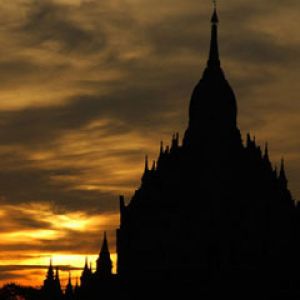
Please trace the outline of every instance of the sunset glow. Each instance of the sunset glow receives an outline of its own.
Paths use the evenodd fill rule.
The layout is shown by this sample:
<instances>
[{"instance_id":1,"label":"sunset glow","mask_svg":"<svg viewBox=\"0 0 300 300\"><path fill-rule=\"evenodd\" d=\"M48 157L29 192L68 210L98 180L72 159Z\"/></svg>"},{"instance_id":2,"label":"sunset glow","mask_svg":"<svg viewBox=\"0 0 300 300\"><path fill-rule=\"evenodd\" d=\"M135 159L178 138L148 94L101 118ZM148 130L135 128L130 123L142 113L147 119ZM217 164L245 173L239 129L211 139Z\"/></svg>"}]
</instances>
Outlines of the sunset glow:
<instances>
[{"instance_id":1,"label":"sunset glow","mask_svg":"<svg viewBox=\"0 0 300 300\"><path fill-rule=\"evenodd\" d=\"M109 213L101 215L89 215L83 212L56 213L51 205L38 203L31 203L33 204L16 207L10 206L3 206L1 212L2 217L8 220L3 226L0 235L0 246L3 250L0 257L1 262L0 267L2 271L2 277L6 273L8 277L1 280L1 283L9 282L12 277L17 283L39 286L42 284L51 257L55 266L58 265L62 272L62 284L67 280L69 269L71 269L73 278L80 278L80 274L86 258L95 265L103 236L103 230L108 232L112 242L112 258L115 263L116 259L114 241L114 228L117 226L119 217L117 213ZM80 237L85 242L80 248L74 249L73 246L77 242L71 240ZM75 250L78 254L74 253Z\"/></svg>"}]
</instances>

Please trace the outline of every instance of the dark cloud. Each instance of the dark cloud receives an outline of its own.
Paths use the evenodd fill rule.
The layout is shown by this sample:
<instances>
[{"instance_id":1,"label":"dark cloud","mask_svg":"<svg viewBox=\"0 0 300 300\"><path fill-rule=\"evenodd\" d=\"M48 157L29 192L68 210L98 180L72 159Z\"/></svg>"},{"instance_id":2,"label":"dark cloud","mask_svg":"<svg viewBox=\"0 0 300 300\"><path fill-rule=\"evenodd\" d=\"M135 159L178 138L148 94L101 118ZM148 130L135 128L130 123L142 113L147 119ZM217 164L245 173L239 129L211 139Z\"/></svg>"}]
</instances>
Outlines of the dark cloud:
<instances>
[{"instance_id":1,"label":"dark cloud","mask_svg":"<svg viewBox=\"0 0 300 300\"><path fill-rule=\"evenodd\" d=\"M30 147L40 146L44 146L52 143L63 134L69 131L79 130L93 121L101 118L111 120L104 125L99 130L103 135L120 134L133 130L142 131L148 126L148 130L160 127L169 121L167 116L168 108L172 109L173 99L166 99L162 101L159 91L155 91L141 83L140 87L138 86L139 82L136 82L135 86L125 87L123 89L117 88L109 95L79 95L70 99L66 105L62 105L38 108L32 107L23 110L15 111L0 111L1 122L0 131L0 143L3 145L22 145Z\"/></svg>"},{"instance_id":2,"label":"dark cloud","mask_svg":"<svg viewBox=\"0 0 300 300\"><path fill-rule=\"evenodd\" d=\"M57 41L63 50L74 51L91 58L84 50L93 48L97 52L109 48L108 55L98 62L92 68L101 69L118 68L122 75L125 71L127 76L105 84L100 80L81 79L77 84L90 88L93 93L76 95L65 100L63 104L39 107L31 106L21 110L1 110L0 115L0 143L4 146L21 146L30 149L49 149L57 147L57 142L70 132L82 132L91 122L99 120L110 120L97 128L97 140L109 136L118 136L131 132L137 132L142 135L155 131L160 132L170 131L174 128L183 131L186 123L188 100L193 86L200 77L208 51L209 37L209 24L206 12L200 10L191 12L190 10L145 22L133 17L132 11L113 10L108 4L101 4L92 1L78 6L70 6L47 1L33 1L27 8L26 20L18 31L27 36L27 40L35 44L40 45L48 41ZM221 18L221 52L225 62L229 59L239 64L264 66L265 70L256 74L249 72L240 77L240 73L231 75L233 84L237 88L238 96L247 105L240 105L242 116L250 112L252 116L251 124L255 127L261 127L267 122L261 113L257 113L257 100L248 106L247 101L257 88L273 81L277 74L268 70L267 65L280 65L294 62L290 58L295 52L294 45L280 44L270 35L259 32L248 26L250 21L256 16L266 13L267 7L263 4L256 4L245 11L245 5L235 5L224 10L224 26ZM34 199L51 200L72 207L77 207L82 200L92 206L101 199L110 199L112 195L105 193L71 189L69 184L53 182L53 176L79 176L86 169L72 168L58 168L39 169L33 166L26 166L21 169L4 169L0 174L3 184L3 194L10 201L30 201ZM113 36L108 36L112 29L118 30L119 34L129 38L129 42L133 37L149 50L149 57L141 57L127 61L122 60L122 51L127 52L128 48L111 48ZM23 74L40 71L41 66L24 61L3 62L3 68L13 72L8 76L19 78ZM137 157L139 149L132 155L129 150L107 151L106 155L120 157L130 156ZM192 63L185 60L189 53L193 58L199 56L199 63ZM125 45L133 50L137 48L136 44ZM69 159L76 159L76 155L69 153ZM177 56L184 58L182 62L175 60ZM21 188L16 192L13 185L17 185ZM90 16L90 22L86 21L86 16ZM126 31L132 32L127 37ZM229 21L232 16L236 18ZM125 27L130 25L130 30Z\"/></svg>"},{"instance_id":3,"label":"dark cloud","mask_svg":"<svg viewBox=\"0 0 300 300\"><path fill-rule=\"evenodd\" d=\"M222 49L226 57L232 58L242 64L260 64L264 68L272 65L272 64L289 66L295 63L290 58L294 56L298 53L298 45L283 45L277 41L274 37L268 34L245 29L243 32L244 36L242 37L238 34L236 29L234 29L235 34L224 34L223 40Z\"/></svg>"},{"instance_id":4,"label":"dark cloud","mask_svg":"<svg viewBox=\"0 0 300 300\"><path fill-rule=\"evenodd\" d=\"M97 36L93 31L83 28L74 20L72 20L72 9L66 5L56 4L51 1L46 0L44 1L33 1L28 11L27 20L19 30L27 37L27 40L30 46L38 45L42 45L47 42L57 42L62 50L67 52L74 51L79 51L83 54L90 51L99 51L106 45L106 37L103 31L97 30Z\"/></svg>"},{"instance_id":5,"label":"dark cloud","mask_svg":"<svg viewBox=\"0 0 300 300\"><path fill-rule=\"evenodd\" d=\"M17 226L7 227L6 225L3 231L2 229L2 232L9 231L15 231L33 229L47 228L51 228L52 224L48 222L41 220L33 219L32 216L26 215L28 216L20 215L13 214L6 217L13 223Z\"/></svg>"},{"instance_id":6,"label":"dark cloud","mask_svg":"<svg viewBox=\"0 0 300 300\"><path fill-rule=\"evenodd\" d=\"M49 267L49 265L1 265L0 268L0 272L8 272L26 270L36 270L38 269L43 270L47 270ZM57 265L54 267L58 267L61 270L65 271L74 270L82 270L82 268L78 268L66 265Z\"/></svg>"},{"instance_id":7,"label":"dark cloud","mask_svg":"<svg viewBox=\"0 0 300 300\"><path fill-rule=\"evenodd\" d=\"M94 93L80 94L64 100L64 104L40 107L32 106L16 111L1 110L0 143L4 145L24 146L30 149L56 147L56 142L68 133L82 130L94 120L110 120L100 128L97 137L112 135L120 135L134 131L143 134L148 131L163 131L167 128L179 128L183 131L186 121L186 114L182 114L182 107L187 107L189 95L193 85L200 76L200 69L205 63L209 41L209 24L206 11L188 10L146 22L134 17L131 9L125 12L122 8L114 9L107 4L92 1L76 6L55 3L51 1L33 1L27 8L27 13L24 24L18 28L19 33L24 34L33 47L52 41L58 42L63 50L77 52L92 59L85 50L90 49L100 52L105 48L108 52L101 62L97 62L92 68L100 69L119 68L120 74L126 73L126 79L122 76L119 80L104 84L101 80L84 79L76 83L85 87L89 86ZM224 26L221 18L221 50L225 61L228 59L240 64L261 66L291 64L296 50L294 45L279 43L273 36L257 31L248 25L254 18L267 12L269 8L263 3L251 6L245 11L245 5L237 5L234 1L232 7L224 10ZM52 189L51 174L57 172L67 176L70 171L80 174L80 170L28 170L2 174L23 187L22 182L26 182L26 173L37 185L48 186L46 194ZM249 98L258 87L275 79L278 75L273 72L264 71L256 74L248 73L241 79L237 75L231 77L240 95ZM41 66L25 61L3 62L3 68L9 69L12 73L9 77L40 71ZM129 41L138 41L150 51L148 57L141 57L127 61L122 59L122 53L138 49L136 44ZM119 35L129 39L124 45L120 43L120 47L112 47L114 38L112 29L119 31ZM183 61L176 61L176 57L186 58L189 54L193 57L199 56L199 64ZM253 116L253 125L262 126L266 120L259 114ZM56 193L51 192L48 196L38 193L33 195L49 199ZM119 151L118 156L127 154ZM246 111L242 105L241 112Z\"/></svg>"},{"instance_id":8,"label":"dark cloud","mask_svg":"<svg viewBox=\"0 0 300 300\"><path fill-rule=\"evenodd\" d=\"M7 203L16 204L39 201L40 202L49 202L54 204L59 209L94 211L109 211L117 209L117 196L109 192L103 192L95 190L91 190L91 191L78 188L73 188L69 183L57 182L53 180L53 176L57 174L62 174L63 170L62 169L54 170L43 170L35 168L23 168L20 170L12 170L0 171L1 189L1 194L3 197L3 204ZM26 222L26 218L22 220L22 217L19 221ZM64 174L71 173L68 169ZM33 226L38 224L30 224Z\"/></svg>"},{"instance_id":9,"label":"dark cloud","mask_svg":"<svg viewBox=\"0 0 300 300\"><path fill-rule=\"evenodd\" d=\"M36 246L36 250L43 251L47 251L53 253L59 253L63 252L68 253L72 253L76 249L77 249L76 253L79 254L85 255L88 253L93 253L97 254L100 250L101 246L101 232L95 228L95 230L90 232L88 231L84 233L76 231L68 230L63 238L59 238L55 240L39 240L39 245ZM114 254L115 250L115 237L114 230L112 230L110 225L105 228L108 234L109 244L111 245L110 249Z\"/></svg>"},{"instance_id":10,"label":"dark cloud","mask_svg":"<svg viewBox=\"0 0 300 300\"><path fill-rule=\"evenodd\" d=\"M149 49L156 49L151 58L147 60L142 58L126 64L120 60L119 54L115 56L113 65L127 71L127 78L114 83L109 86L109 93L104 95L95 90L94 95L78 95L68 100L66 104L48 107L30 107L17 112L1 111L1 117L0 140L2 144L24 144L31 147L38 144L46 145L68 131L81 129L93 120L107 118L112 121L102 131L108 134L121 134L126 131L135 130L141 131L175 125L178 120L178 115L187 104L188 95L195 81L200 75L200 59L198 66L186 66L183 70L180 62L175 65L173 60L163 62L165 55L175 59L178 52L185 50L196 57L196 53L202 53L202 57L206 57L209 38L209 30L206 14L200 11L178 14L149 25L136 22L132 29L142 41L148 40L146 44ZM247 11L239 24L239 31L233 30L233 26L222 34L222 51L225 56L244 63L267 64L279 64L288 60L295 51L292 47L279 45L271 36L250 30L246 25L249 20L259 9ZM69 45L64 48L76 49L79 43L88 44L82 36L84 31L78 22L67 18L75 11L83 8L83 14L94 5L96 12L100 5L95 3L80 6L75 9L65 5L55 4L51 1L34 1L30 10L27 22L22 29L31 37L38 36L39 40L56 39ZM244 88L244 94L250 94L257 86L273 79L275 74L263 72L257 76L250 74L244 78L244 86L240 79L236 85L240 89ZM127 21L133 25L133 19L129 17L125 19L122 13L115 16L112 12L112 16L107 16L103 21L111 18L110 26L119 26L122 33L120 25ZM33 71L38 67L26 62L19 62L11 70L17 69L20 74ZM111 67L110 55L98 66L107 68ZM235 7L231 15L240 16L245 7ZM98 38L98 29L94 28L95 32L89 37L93 41ZM102 81L96 81L92 84L100 89L104 87ZM179 122L182 127L187 116L181 113ZM92 25L102 27L100 17L98 23ZM87 85L90 81L86 80L80 83ZM229 36L226 32L237 33Z\"/></svg>"},{"instance_id":11,"label":"dark cloud","mask_svg":"<svg viewBox=\"0 0 300 300\"><path fill-rule=\"evenodd\" d=\"M57 177L79 176L84 172L84 168L79 169L74 167L39 168L33 165L22 155L11 153L9 156L10 161L5 165L0 169L0 174L1 204L17 204L35 202L48 202L53 203L53 208L60 210L84 210L88 212L99 211L111 211L117 209L117 199L116 195L110 192L98 190L87 190L76 187L67 181L58 181L54 179ZM25 226L28 221L27 226L38 227L37 221L28 220L24 214L20 216L16 215L12 216L14 218L19 218L19 226ZM0 156L4 161L6 156ZM45 225L41 219L41 225Z\"/></svg>"},{"instance_id":12,"label":"dark cloud","mask_svg":"<svg viewBox=\"0 0 300 300\"><path fill-rule=\"evenodd\" d=\"M13 271L7 270L5 270L4 267L0 274L0 280L3 281L10 282L20 279L25 275L23 274L19 274Z\"/></svg>"},{"instance_id":13,"label":"dark cloud","mask_svg":"<svg viewBox=\"0 0 300 300\"><path fill-rule=\"evenodd\" d=\"M9 251L14 253L17 251L37 251L40 253L46 252L47 253L52 253L55 257L55 254L68 253L74 253L74 249L76 249L76 254L80 254L84 255L91 254L97 254L101 246L102 237L99 228L95 228L92 230L86 230L86 232L82 232L73 230L64 230L64 233L62 237L58 237L54 239L46 238L42 239L38 239L31 241L21 243L17 241L14 243L2 245L1 246L2 251ZM116 225L110 225L103 228L108 234L109 243L111 252L114 253L115 251L115 230L111 227Z\"/></svg>"},{"instance_id":14,"label":"dark cloud","mask_svg":"<svg viewBox=\"0 0 300 300\"><path fill-rule=\"evenodd\" d=\"M249 26L253 23L255 18L268 14L269 7L259 3L257 6L239 5L229 7L220 13L221 17L220 26L220 41L222 56L226 62L226 58L233 59L243 64L261 64L267 66L274 63L279 64L294 63L290 58L296 55L299 51L299 47L292 42L289 44L283 44L275 36L260 31ZM154 49L159 60L164 56L177 55L182 51L193 53L206 58L207 56L209 44L209 24L206 12L199 10L188 11L166 17L157 22L150 23L150 26L145 26L145 35L149 42L149 46Z\"/></svg>"},{"instance_id":15,"label":"dark cloud","mask_svg":"<svg viewBox=\"0 0 300 300\"><path fill-rule=\"evenodd\" d=\"M12 282L13 281L14 282L21 279L25 277L24 273L22 272L26 271L30 271L31 275L41 275L40 272L42 271L46 271L49 267L49 265L1 265L0 268L0 281ZM80 268L68 265L57 265L54 267L58 267L60 271L79 271L83 269L81 268Z\"/></svg>"},{"instance_id":16,"label":"dark cloud","mask_svg":"<svg viewBox=\"0 0 300 300\"><path fill-rule=\"evenodd\" d=\"M2 61L0 61L0 71L1 69L0 78L1 84L5 84L5 82L2 82L7 79L11 79L14 83L22 78L26 77L26 75L30 73L41 72L41 66L35 64L24 60L9 60L5 61L2 57Z\"/></svg>"}]
</instances>

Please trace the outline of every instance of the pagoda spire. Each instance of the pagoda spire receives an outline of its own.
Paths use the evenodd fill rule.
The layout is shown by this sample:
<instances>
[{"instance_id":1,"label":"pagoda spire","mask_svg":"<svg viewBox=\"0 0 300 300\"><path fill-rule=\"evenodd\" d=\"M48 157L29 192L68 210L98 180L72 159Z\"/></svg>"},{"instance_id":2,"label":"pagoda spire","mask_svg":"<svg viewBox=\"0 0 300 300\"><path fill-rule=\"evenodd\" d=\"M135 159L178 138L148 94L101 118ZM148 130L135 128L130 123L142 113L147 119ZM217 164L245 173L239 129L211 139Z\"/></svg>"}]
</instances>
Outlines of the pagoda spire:
<instances>
[{"instance_id":1,"label":"pagoda spire","mask_svg":"<svg viewBox=\"0 0 300 300\"><path fill-rule=\"evenodd\" d=\"M149 166L148 157L146 154L145 159L145 172L149 171Z\"/></svg>"},{"instance_id":2,"label":"pagoda spire","mask_svg":"<svg viewBox=\"0 0 300 300\"><path fill-rule=\"evenodd\" d=\"M287 183L288 183L285 171L285 167L284 160L282 157L280 171L279 176L279 180L281 184L285 187L287 187Z\"/></svg>"},{"instance_id":3,"label":"pagoda spire","mask_svg":"<svg viewBox=\"0 0 300 300\"><path fill-rule=\"evenodd\" d=\"M56 280L59 284L60 285L59 271L59 267L57 266L55 269L55 282Z\"/></svg>"},{"instance_id":4,"label":"pagoda spire","mask_svg":"<svg viewBox=\"0 0 300 300\"><path fill-rule=\"evenodd\" d=\"M97 261L97 265L96 274L97 274L102 277L109 278L112 274L112 262L110 256L106 232L104 232L104 236L102 245L98 260Z\"/></svg>"},{"instance_id":5,"label":"pagoda spire","mask_svg":"<svg viewBox=\"0 0 300 300\"><path fill-rule=\"evenodd\" d=\"M61 295L62 293L60 280L59 275L59 268L57 265L55 269L56 270L55 273L55 280L54 278L55 283L55 287L56 291L55 290L56 295Z\"/></svg>"},{"instance_id":6,"label":"pagoda spire","mask_svg":"<svg viewBox=\"0 0 300 300\"><path fill-rule=\"evenodd\" d=\"M69 276L68 283L66 287L65 294L66 299L71 300L73 297L73 289L71 277L71 272L69 272Z\"/></svg>"},{"instance_id":7,"label":"pagoda spire","mask_svg":"<svg viewBox=\"0 0 300 300\"><path fill-rule=\"evenodd\" d=\"M270 160L269 151L269 146L267 142L266 141L265 148L263 156L263 160L265 164L265 165L269 171L272 170L272 165Z\"/></svg>"},{"instance_id":8,"label":"pagoda spire","mask_svg":"<svg viewBox=\"0 0 300 300\"><path fill-rule=\"evenodd\" d=\"M144 173L142 177L142 182L143 182L148 179L148 177L150 173L149 164L148 155L146 155L145 158L145 164Z\"/></svg>"},{"instance_id":9,"label":"pagoda spire","mask_svg":"<svg viewBox=\"0 0 300 300\"><path fill-rule=\"evenodd\" d=\"M267 141L265 145L265 149L264 156L265 160L268 160L269 162L269 149Z\"/></svg>"},{"instance_id":10,"label":"pagoda spire","mask_svg":"<svg viewBox=\"0 0 300 300\"><path fill-rule=\"evenodd\" d=\"M156 162L157 161L153 160L151 171L153 172L156 171Z\"/></svg>"},{"instance_id":11,"label":"pagoda spire","mask_svg":"<svg viewBox=\"0 0 300 300\"><path fill-rule=\"evenodd\" d=\"M90 269L89 266L89 261L87 255L85 259L85 264L80 278L81 282L81 286L86 287L88 285L92 274Z\"/></svg>"},{"instance_id":12,"label":"pagoda spire","mask_svg":"<svg viewBox=\"0 0 300 300\"><path fill-rule=\"evenodd\" d=\"M55 279L58 280L59 280L59 269L58 265L55 269Z\"/></svg>"},{"instance_id":13,"label":"pagoda spire","mask_svg":"<svg viewBox=\"0 0 300 300\"><path fill-rule=\"evenodd\" d=\"M275 178L277 179L278 177L278 172L276 163L273 171L273 173Z\"/></svg>"},{"instance_id":14,"label":"pagoda spire","mask_svg":"<svg viewBox=\"0 0 300 300\"><path fill-rule=\"evenodd\" d=\"M107 235L105 231L104 233L103 243L102 245L101 252L103 253L107 253L109 252L108 247Z\"/></svg>"},{"instance_id":15,"label":"pagoda spire","mask_svg":"<svg viewBox=\"0 0 300 300\"><path fill-rule=\"evenodd\" d=\"M211 37L210 50L209 54L208 67L212 68L216 68L220 67L219 51L218 44L218 26L219 20L217 12L216 1L212 1L214 2L214 8L213 13L211 19L212 28L211 29Z\"/></svg>"},{"instance_id":16,"label":"pagoda spire","mask_svg":"<svg viewBox=\"0 0 300 300\"><path fill-rule=\"evenodd\" d=\"M74 289L75 299L78 299L78 293L80 288L79 285L79 281L77 276L76 278L75 285Z\"/></svg>"},{"instance_id":17,"label":"pagoda spire","mask_svg":"<svg viewBox=\"0 0 300 300\"><path fill-rule=\"evenodd\" d=\"M164 146L163 141L161 141L160 146L160 155L162 155L164 151Z\"/></svg>"},{"instance_id":18,"label":"pagoda spire","mask_svg":"<svg viewBox=\"0 0 300 300\"><path fill-rule=\"evenodd\" d=\"M50 280L54 280L54 276L53 263L52 258L50 258L50 262L47 274L47 279Z\"/></svg>"}]
</instances>

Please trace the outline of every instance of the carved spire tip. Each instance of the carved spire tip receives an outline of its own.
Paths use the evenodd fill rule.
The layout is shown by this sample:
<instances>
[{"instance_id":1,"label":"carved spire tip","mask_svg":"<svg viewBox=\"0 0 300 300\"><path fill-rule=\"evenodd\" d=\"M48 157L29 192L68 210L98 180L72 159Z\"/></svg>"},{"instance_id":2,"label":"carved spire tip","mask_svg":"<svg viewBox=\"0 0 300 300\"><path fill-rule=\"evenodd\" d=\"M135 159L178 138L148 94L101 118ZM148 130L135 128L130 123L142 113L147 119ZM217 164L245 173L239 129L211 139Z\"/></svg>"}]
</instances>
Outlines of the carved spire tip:
<instances>
[{"instance_id":1,"label":"carved spire tip","mask_svg":"<svg viewBox=\"0 0 300 300\"><path fill-rule=\"evenodd\" d=\"M219 21L218 15L217 12L217 4L216 0L213 0L213 7L214 5L213 14L211 20L211 21L213 24L217 24Z\"/></svg>"}]
</instances>

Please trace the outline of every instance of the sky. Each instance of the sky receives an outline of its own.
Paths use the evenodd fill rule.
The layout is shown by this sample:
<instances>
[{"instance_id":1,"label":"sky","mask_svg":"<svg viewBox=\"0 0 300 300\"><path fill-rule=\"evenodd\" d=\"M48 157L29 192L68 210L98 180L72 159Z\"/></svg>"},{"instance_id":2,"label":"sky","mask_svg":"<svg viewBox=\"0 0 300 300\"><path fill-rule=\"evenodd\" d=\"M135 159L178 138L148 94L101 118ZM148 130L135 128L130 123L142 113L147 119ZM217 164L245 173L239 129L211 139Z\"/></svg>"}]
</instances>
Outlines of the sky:
<instances>
[{"instance_id":1,"label":"sky","mask_svg":"<svg viewBox=\"0 0 300 300\"><path fill-rule=\"evenodd\" d=\"M178 131L182 136L187 124L188 106L192 89L201 77L208 55L212 1L204 0L0 0L0 214L1 218L0 243L0 285L12 281L27 285L41 286L51 256L55 265L60 265L63 284L68 276L69 265L73 270L73 281L80 273L78 269L83 266L86 255L95 264L104 231L108 233L110 248L115 262L115 230L119 225L118 196L123 193L128 201L139 185L146 153L152 160L157 157L160 141L169 142L173 133ZM300 73L300 39L299 30L300 2L296 0L218 0L218 8L220 20L219 38L222 67L237 96L239 111L238 120L243 136L249 131L262 146L268 141L272 161L278 165L282 156L285 160L290 188L295 199L300 199L300 86L298 82Z\"/></svg>"}]
</instances>

